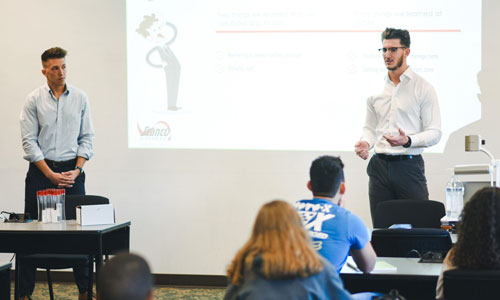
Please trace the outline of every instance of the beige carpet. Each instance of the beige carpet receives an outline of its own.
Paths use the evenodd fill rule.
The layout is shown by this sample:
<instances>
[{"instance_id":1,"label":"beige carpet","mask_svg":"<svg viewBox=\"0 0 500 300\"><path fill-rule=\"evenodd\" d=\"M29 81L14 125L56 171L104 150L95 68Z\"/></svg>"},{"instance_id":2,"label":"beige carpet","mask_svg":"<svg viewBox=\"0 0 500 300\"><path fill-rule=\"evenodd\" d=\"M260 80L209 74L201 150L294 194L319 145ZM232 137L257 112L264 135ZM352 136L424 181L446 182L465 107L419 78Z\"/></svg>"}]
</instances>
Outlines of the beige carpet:
<instances>
[{"instance_id":1,"label":"beige carpet","mask_svg":"<svg viewBox=\"0 0 500 300\"><path fill-rule=\"evenodd\" d=\"M178 299L182 300L186 299L203 300L207 300L222 299L224 295L225 289L219 288L187 288L161 287L159 286L154 288L155 299L160 300L169 300ZM78 291L75 284L64 283L62 284L54 284L54 290L55 300L78 300ZM32 296L33 300L50 300L47 283L37 282L34 292ZM14 292L12 287L11 298L14 299Z\"/></svg>"}]
</instances>

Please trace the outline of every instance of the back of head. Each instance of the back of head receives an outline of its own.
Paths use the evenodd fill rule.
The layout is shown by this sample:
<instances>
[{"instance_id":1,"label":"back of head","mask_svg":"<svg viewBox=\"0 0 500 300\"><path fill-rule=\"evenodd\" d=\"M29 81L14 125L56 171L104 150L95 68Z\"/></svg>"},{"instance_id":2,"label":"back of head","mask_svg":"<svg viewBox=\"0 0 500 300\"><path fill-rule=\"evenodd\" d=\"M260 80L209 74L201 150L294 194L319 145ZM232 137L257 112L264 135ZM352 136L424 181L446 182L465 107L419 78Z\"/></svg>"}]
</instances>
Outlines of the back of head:
<instances>
[{"instance_id":1,"label":"back of head","mask_svg":"<svg viewBox=\"0 0 500 300\"><path fill-rule=\"evenodd\" d=\"M266 278L270 279L289 278L297 276L307 277L312 274L318 273L322 268L322 264L318 254L312 248L310 244L310 240L304 228L300 217L293 206L286 202L281 200L274 200L262 206L255 221L251 236L245 245L239 250L227 271L228 276L232 283L238 285L243 282L244 271L252 270L256 258L259 257L261 261L259 270L254 270L261 274Z\"/></svg>"},{"instance_id":2,"label":"back of head","mask_svg":"<svg viewBox=\"0 0 500 300\"><path fill-rule=\"evenodd\" d=\"M44 51L41 56L42 63L46 62L50 59L52 59L65 58L67 51L59 47L54 47Z\"/></svg>"},{"instance_id":3,"label":"back of head","mask_svg":"<svg viewBox=\"0 0 500 300\"><path fill-rule=\"evenodd\" d=\"M458 237L453 256L452 261L455 266L471 269L500 269L500 189L492 187L486 187L476 192L465 205L462 214L462 218L458 230Z\"/></svg>"},{"instance_id":4,"label":"back of head","mask_svg":"<svg viewBox=\"0 0 500 300\"><path fill-rule=\"evenodd\" d=\"M339 157L329 156L322 156L314 160L310 168L310 174L311 188L314 196L330 197L334 197L339 189L340 185L344 180L344 174L343 169L344 165Z\"/></svg>"},{"instance_id":5,"label":"back of head","mask_svg":"<svg viewBox=\"0 0 500 300\"><path fill-rule=\"evenodd\" d=\"M146 261L140 256L133 254L124 253L117 255L111 259L99 270L98 283L100 287L98 293L98 300L147 300L152 291L153 281L150 269Z\"/></svg>"},{"instance_id":6,"label":"back of head","mask_svg":"<svg viewBox=\"0 0 500 300\"><path fill-rule=\"evenodd\" d=\"M399 39L401 44L405 47L410 48L410 42L411 44L410 35L408 31L404 29L386 28L382 33L381 37L382 41L385 39Z\"/></svg>"}]
</instances>

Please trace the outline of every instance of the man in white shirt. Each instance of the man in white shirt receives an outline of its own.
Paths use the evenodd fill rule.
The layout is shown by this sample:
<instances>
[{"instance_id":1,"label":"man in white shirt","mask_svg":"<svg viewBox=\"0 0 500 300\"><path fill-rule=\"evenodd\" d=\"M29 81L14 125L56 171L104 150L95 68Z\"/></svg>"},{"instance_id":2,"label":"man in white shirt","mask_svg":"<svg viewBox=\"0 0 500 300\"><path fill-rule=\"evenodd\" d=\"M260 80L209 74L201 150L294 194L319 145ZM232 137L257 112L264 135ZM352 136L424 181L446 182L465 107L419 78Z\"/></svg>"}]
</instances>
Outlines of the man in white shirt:
<instances>
[{"instance_id":1,"label":"man in white shirt","mask_svg":"<svg viewBox=\"0 0 500 300\"><path fill-rule=\"evenodd\" d=\"M410 36L408 30L387 28L382 34L383 47L379 49L383 55L384 61L388 71L385 86L381 94L368 98L366 119L362 137L355 145L355 153L363 159L369 158L369 149L374 148L375 153L370 160L367 170L369 177L369 192L371 216L373 222L376 206L383 201L397 199L407 199L428 200L428 192L425 175L424 162L421 156L424 147L432 146L438 143L441 137L441 125L439 108L436 91L430 84L414 72L407 64L407 58L410 53Z\"/></svg>"}]
</instances>

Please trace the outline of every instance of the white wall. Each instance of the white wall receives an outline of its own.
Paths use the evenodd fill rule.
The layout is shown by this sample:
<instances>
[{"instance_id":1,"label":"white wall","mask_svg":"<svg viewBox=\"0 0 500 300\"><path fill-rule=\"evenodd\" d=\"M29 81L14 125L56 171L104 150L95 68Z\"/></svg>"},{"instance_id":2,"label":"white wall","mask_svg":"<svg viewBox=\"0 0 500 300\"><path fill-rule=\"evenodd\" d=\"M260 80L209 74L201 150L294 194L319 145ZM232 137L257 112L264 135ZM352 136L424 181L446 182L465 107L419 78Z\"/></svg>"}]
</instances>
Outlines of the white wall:
<instances>
[{"instance_id":1,"label":"white wall","mask_svg":"<svg viewBox=\"0 0 500 300\"><path fill-rule=\"evenodd\" d=\"M305 187L310 161L322 154L341 155L346 167L348 207L370 225L367 191L366 162L356 157L353 152L333 153L269 151L139 150L128 150L127 145L125 18L125 5L123 0L77 0L73 1L53 0L0 1L0 54L3 58L0 70L0 122L3 132L0 154L1 210L22 211L24 206L24 179L28 164L23 158L18 120L26 95L44 82L39 58L42 51L56 45L68 49L68 82L85 90L89 96L96 133L94 158L86 165L88 193L108 196L114 204L119 218L132 220L131 250L144 254L152 264L154 273L187 274L223 274L226 266L236 251L248 237L257 209L266 201L277 198L293 201L310 196ZM449 141L444 155L424 154L431 199L444 200L444 188L449 175L449 168L456 164L485 163L487 158L481 153L465 153L463 149L464 134L480 133L487 142L487 148L500 158L500 140L494 139L498 136L497 115L500 111L497 73L500 68L500 42L495 36L500 25L496 18L500 12L500 3L493 0L483 0L483 68L478 78L482 94L476 99L470 99L471 103L480 100L483 108L483 119L455 133ZM456 69L468 61L456 61ZM332 139L338 129L332 128Z\"/></svg>"}]
</instances>

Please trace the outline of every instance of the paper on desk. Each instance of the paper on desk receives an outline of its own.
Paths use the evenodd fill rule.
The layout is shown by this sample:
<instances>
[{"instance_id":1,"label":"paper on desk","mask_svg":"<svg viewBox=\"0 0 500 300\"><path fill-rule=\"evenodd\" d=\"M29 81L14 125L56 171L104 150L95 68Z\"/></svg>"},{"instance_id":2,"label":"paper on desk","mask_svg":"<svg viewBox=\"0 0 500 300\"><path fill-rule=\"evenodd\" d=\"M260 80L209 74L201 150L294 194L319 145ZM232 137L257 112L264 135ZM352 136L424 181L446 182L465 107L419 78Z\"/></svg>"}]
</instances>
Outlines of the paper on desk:
<instances>
[{"instance_id":1,"label":"paper on desk","mask_svg":"<svg viewBox=\"0 0 500 300\"><path fill-rule=\"evenodd\" d=\"M374 271L382 272L387 271L397 271L397 267L385 261L381 260L377 260L375 266Z\"/></svg>"},{"instance_id":2,"label":"paper on desk","mask_svg":"<svg viewBox=\"0 0 500 300\"><path fill-rule=\"evenodd\" d=\"M384 272L397 271L397 267L385 261L378 259L377 260L374 269L372 272ZM346 265L350 264L355 266L356 264L353 259L352 256L349 256L346 261ZM361 271L357 271L360 272L361 274Z\"/></svg>"}]
</instances>

